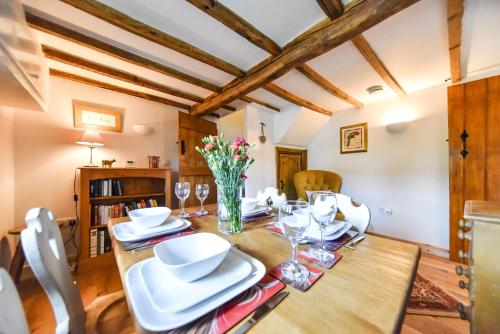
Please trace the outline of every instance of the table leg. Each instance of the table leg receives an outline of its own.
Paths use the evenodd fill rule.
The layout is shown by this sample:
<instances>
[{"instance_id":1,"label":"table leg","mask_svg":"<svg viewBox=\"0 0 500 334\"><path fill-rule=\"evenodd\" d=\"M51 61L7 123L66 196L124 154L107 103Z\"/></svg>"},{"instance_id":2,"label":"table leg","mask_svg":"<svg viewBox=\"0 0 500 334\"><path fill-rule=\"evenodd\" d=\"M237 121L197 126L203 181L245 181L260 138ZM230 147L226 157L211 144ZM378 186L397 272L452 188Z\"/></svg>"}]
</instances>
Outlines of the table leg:
<instances>
[{"instance_id":1,"label":"table leg","mask_svg":"<svg viewBox=\"0 0 500 334\"><path fill-rule=\"evenodd\" d=\"M20 240L17 244L11 264L9 270L9 272L15 283L17 285L20 281L21 276L23 268L25 261L25 257Z\"/></svg>"}]
</instances>

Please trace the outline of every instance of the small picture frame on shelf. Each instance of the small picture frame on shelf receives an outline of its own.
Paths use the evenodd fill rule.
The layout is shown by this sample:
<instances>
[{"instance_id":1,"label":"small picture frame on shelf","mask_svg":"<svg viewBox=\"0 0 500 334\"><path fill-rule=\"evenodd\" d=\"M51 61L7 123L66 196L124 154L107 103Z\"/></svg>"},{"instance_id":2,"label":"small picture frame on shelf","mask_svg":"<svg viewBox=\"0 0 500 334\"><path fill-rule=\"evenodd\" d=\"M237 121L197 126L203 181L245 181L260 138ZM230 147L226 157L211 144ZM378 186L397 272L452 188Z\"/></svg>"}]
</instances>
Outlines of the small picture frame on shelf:
<instances>
[{"instance_id":1,"label":"small picture frame on shelf","mask_svg":"<svg viewBox=\"0 0 500 334\"><path fill-rule=\"evenodd\" d=\"M135 168L136 166L136 161L134 160L124 160L124 164L123 162L124 167L129 168Z\"/></svg>"}]
</instances>

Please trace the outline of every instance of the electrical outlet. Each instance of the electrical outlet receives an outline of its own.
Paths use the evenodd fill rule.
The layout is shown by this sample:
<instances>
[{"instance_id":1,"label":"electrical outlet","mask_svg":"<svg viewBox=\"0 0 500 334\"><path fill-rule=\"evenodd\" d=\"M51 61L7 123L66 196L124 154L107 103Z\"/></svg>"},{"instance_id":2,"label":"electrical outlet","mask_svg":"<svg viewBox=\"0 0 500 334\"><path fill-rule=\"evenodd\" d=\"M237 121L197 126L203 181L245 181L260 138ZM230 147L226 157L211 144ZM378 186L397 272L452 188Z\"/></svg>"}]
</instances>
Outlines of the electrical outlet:
<instances>
[{"instance_id":1,"label":"electrical outlet","mask_svg":"<svg viewBox=\"0 0 500 334\"><path fill-rule=\"evenodd\" d=\"M393 211L392 212L392 208L388 207L379 207L378 210L381 213L388 215L392 215Z\"/></svg>"}]
</instances>

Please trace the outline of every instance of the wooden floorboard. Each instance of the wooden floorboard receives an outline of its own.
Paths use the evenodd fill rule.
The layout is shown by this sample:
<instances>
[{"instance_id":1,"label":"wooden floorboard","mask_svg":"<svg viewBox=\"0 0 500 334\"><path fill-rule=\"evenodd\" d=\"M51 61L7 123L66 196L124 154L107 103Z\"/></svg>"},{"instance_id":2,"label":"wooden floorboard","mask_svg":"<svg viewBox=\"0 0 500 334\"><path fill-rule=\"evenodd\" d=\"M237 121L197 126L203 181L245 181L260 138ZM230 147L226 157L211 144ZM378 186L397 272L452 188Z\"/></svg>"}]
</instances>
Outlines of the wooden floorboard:
<instances>
[{"instance_id":1,"label":"wooden floorboard","mask_svg":"<svg viewBox=\"0 0 500 334\"><path fill-rule=\"evenodd\" d=\"M21 282L19 289L32 333L53 333L55 324L51 307L48 300L40 286L32 281ZM420 259L418 272L432 281L462 302L467 304L467 293L458 287L458 277L455 273L455 263L446 259L424 253ZM402 333L407 334L456 334L469 333L469 323L461 319L410 314L405 317ZM90 272L73 276L80 288L84 305L88 305L96 297L118 291L122 288L117 268L113 266L105 271Z\"/></svg>"}]
</instances>

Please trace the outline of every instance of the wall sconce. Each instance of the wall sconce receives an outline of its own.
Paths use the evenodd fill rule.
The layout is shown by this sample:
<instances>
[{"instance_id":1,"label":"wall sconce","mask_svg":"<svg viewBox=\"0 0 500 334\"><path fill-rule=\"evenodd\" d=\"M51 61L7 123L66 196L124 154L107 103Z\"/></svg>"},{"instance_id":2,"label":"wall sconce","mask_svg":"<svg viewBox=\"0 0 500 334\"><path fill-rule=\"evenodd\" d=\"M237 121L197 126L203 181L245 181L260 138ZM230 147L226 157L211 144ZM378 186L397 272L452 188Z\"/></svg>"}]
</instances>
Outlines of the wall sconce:
<instances>
[{"instance_id":1,"label":"wall sconce","mask_svg":"<svg viewBox=\"0 0 500 334\"><path fill-rule=\"evenodd\" d=\"M408 122L406 122L402 121L404 122L400 122L388 124L386 126L386 130L391 133L399 133L403 131L407 128L408 124Z\"/></svg>"},{"instance_id":2,"label":"wall sconce","mask_svg":"<svg viewBox=\"0 0 500 334\"><path fill-rule=\"evenodd\" d=\"M261 136L259 136L259 141L263 144L265 143L267 138L265 137L264 132L264 128L265 124L263 122L259 123L261 124Z\"/></svg>"},{"instance_id":3,"label":"wall sconce","mask_svg":"<svg viewBox=\"0 0 500 334\"><path fill-rule=\"evenodd\" d=\"M134 131L138 134L145 136L150 135L154 131L153 127L142 124L135 124L132 126Z\"/></svg>"}]
</instances>

